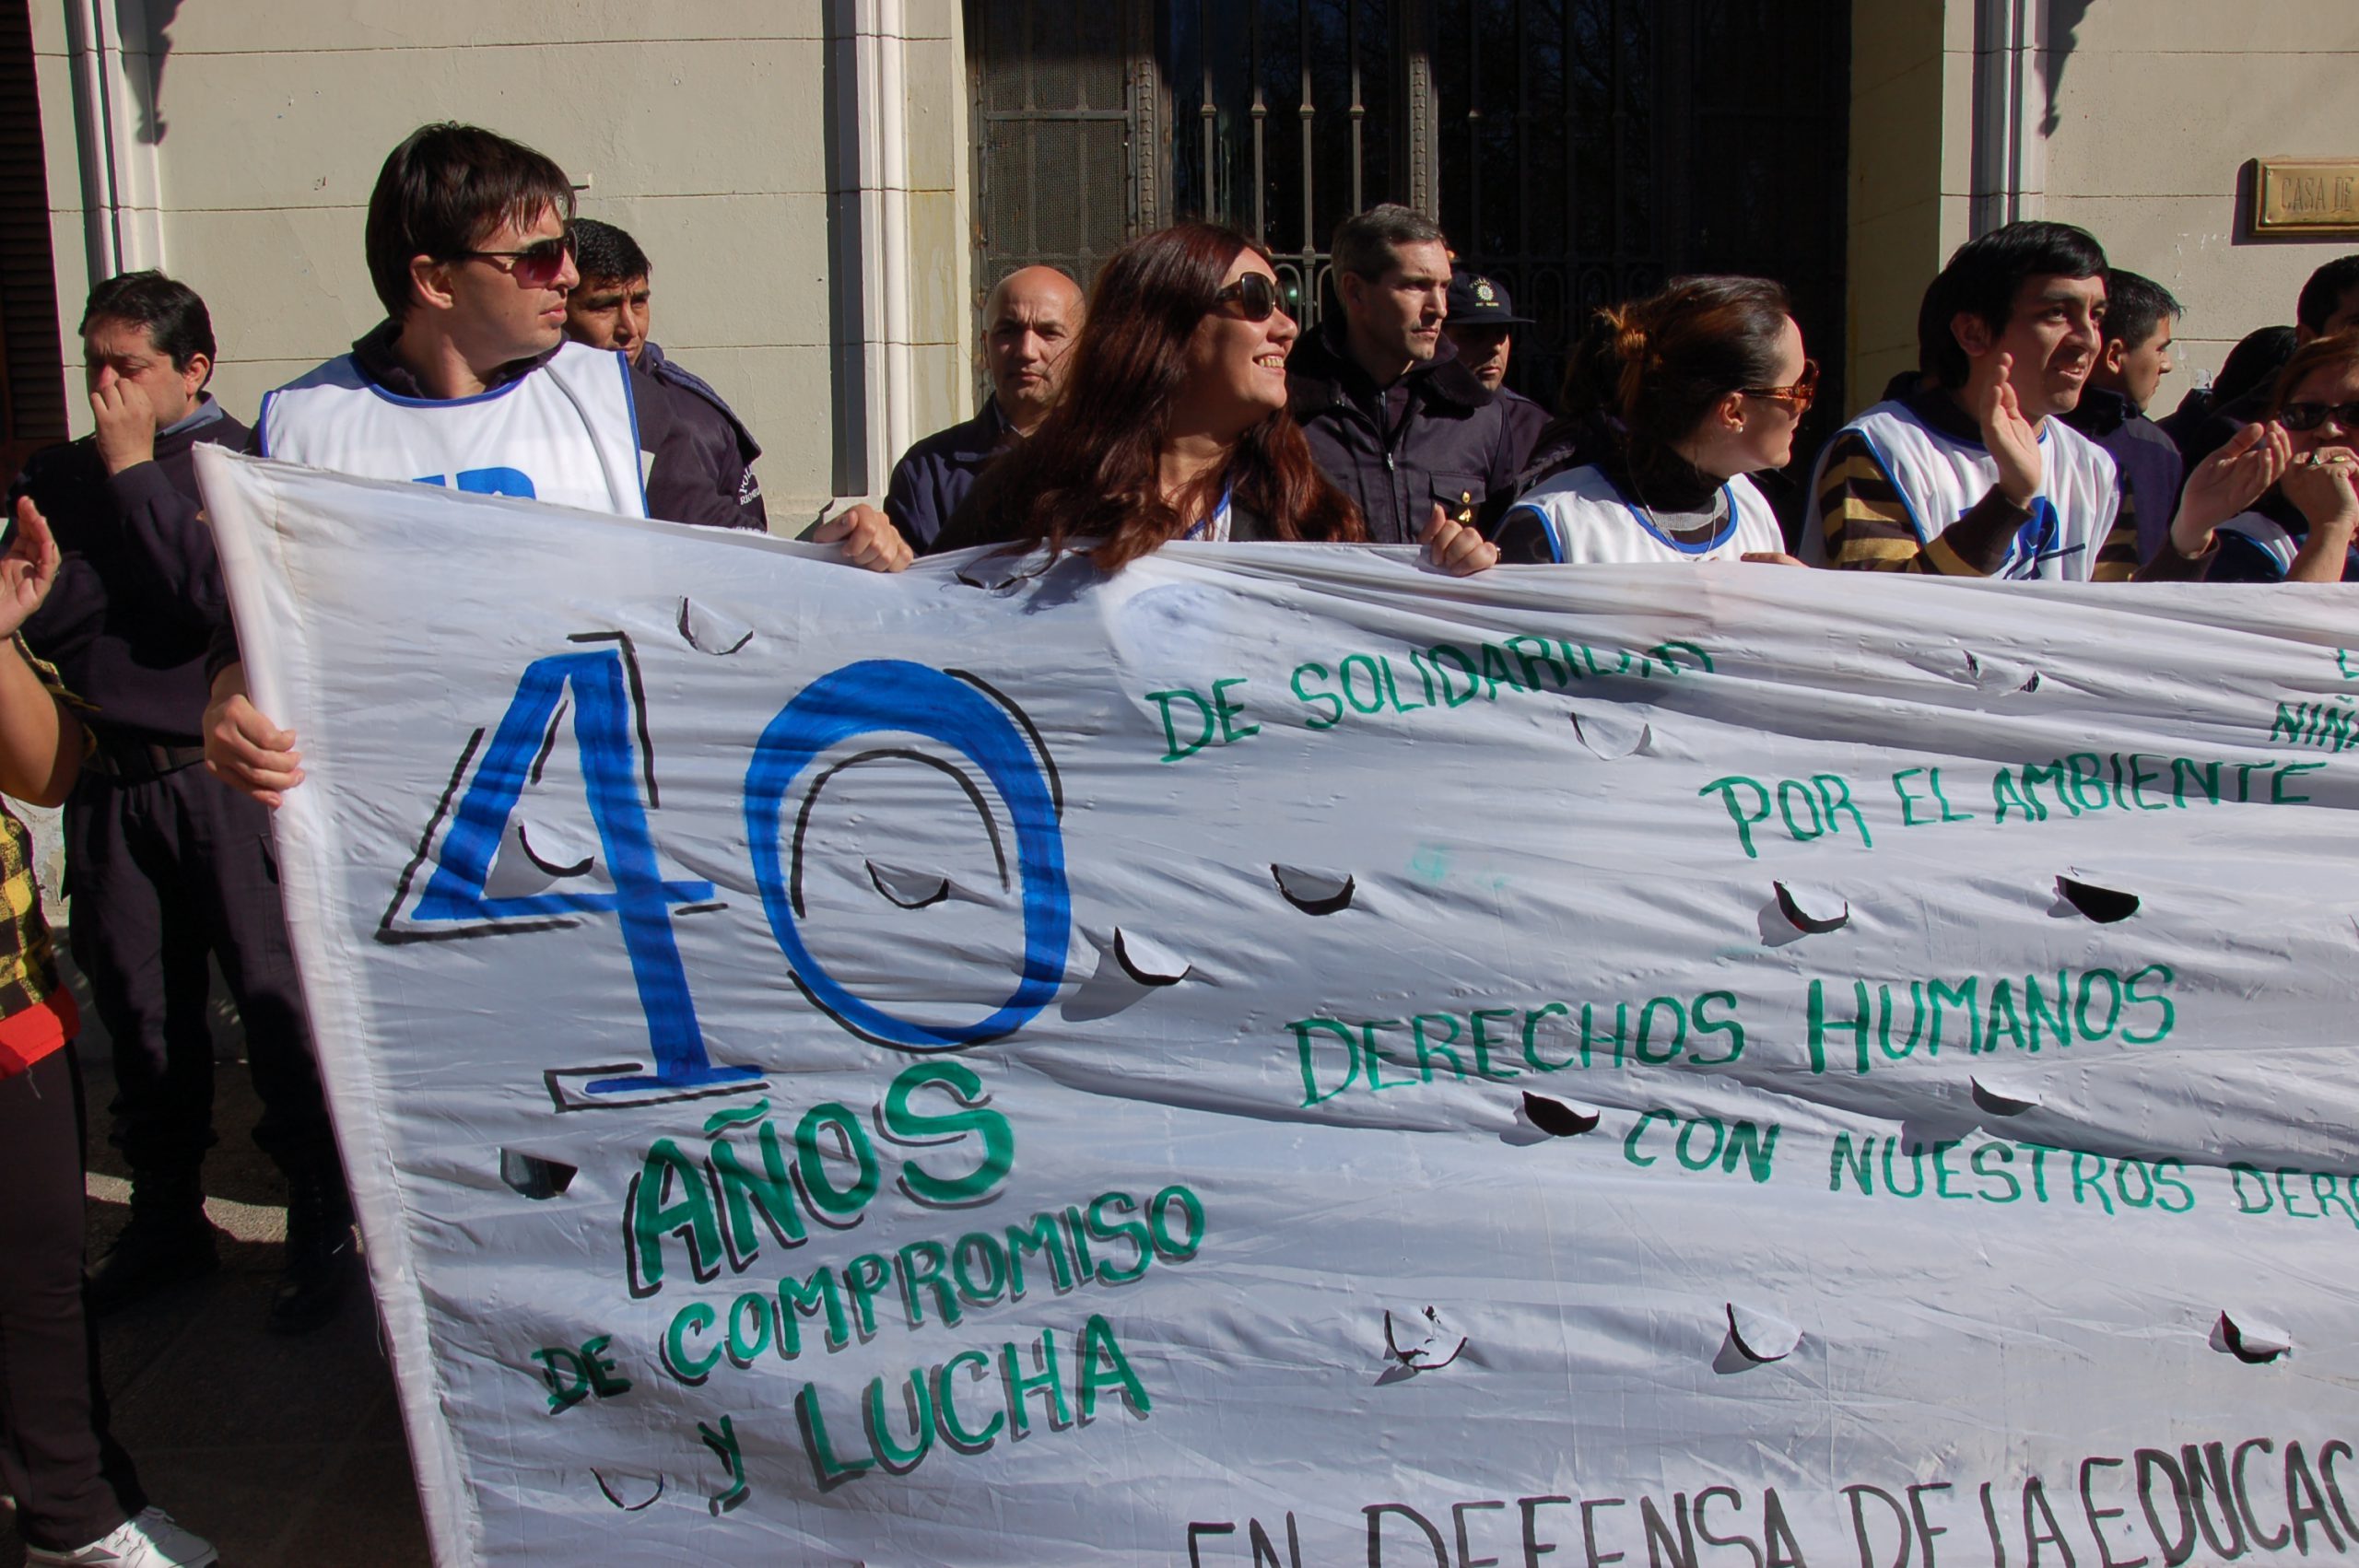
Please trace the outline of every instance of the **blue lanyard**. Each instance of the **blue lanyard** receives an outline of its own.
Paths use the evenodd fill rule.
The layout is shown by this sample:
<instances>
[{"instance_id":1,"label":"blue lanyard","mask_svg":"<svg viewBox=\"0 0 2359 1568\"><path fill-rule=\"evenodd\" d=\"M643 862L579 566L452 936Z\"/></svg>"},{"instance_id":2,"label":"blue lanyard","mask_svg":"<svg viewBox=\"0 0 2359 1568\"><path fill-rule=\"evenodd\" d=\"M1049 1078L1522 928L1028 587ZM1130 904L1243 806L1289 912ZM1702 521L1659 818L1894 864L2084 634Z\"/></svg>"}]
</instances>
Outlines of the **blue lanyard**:
<instances>
[{"instance_id":1,"label":"blue lanyard","mask_svg":"<svg viewBox=\"0 0 2359 1568\"><path fill-rule=\"evenodd\" d=\"M1226 543L1230 537L1233 487L1225 490L1222 499L1211 516L1193 524L1182 535L1183 539Z\"/></svg>"}]
</instances>

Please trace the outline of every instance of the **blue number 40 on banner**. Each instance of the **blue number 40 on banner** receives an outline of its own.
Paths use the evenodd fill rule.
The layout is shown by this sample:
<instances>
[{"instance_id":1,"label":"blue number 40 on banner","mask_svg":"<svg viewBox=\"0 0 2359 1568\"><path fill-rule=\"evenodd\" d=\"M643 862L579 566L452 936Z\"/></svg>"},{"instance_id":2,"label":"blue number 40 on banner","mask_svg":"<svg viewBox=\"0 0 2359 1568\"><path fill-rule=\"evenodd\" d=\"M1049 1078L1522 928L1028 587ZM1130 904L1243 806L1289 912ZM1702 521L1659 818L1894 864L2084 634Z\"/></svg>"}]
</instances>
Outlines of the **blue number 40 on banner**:
<instances>
[{"instance_id":1,"label":"blue number 40 on banner","mask_svg":"<svg viewBox=\"0 0 2359 1568\"><path fill-rule=\"evenodd\" d=\"M772 719L752 747L743 802L753 877L772 934L801 992L845 1028L890 1047L919 1051L954 1049L1003 1036L1022 1026L1053 998L1063 978L1071 915L1053 768L1034 731L980 683L905 661L861 661L816 679ZM651 1071L587 1081L586 1095L640 1098L722 1092L757 1080L758 1070L710 1060L673 924L677 913L718 907L712 883L663 878L649 820L660 800L635 653L625 633L583 634L580 648L528 665L499 725L474 734L380 925L381 942L437 942L569 926L613 915L628 958L654 1063ZM811 953L800 930L802 836L787 825L841 767L879 756L910 755L910 737L954 753L1000 800L1011 826L1025 939L1016 983L995 1010L972 1023L946 1025L911 1021L852 992ZM569 711L596 852L564 864L532 846L517 808L528 784L540 782ZM539 870L543 885L525 890L495 886L504 845ZM610 887L565 888L603 856Z\"/></svg>"}]
</instances>

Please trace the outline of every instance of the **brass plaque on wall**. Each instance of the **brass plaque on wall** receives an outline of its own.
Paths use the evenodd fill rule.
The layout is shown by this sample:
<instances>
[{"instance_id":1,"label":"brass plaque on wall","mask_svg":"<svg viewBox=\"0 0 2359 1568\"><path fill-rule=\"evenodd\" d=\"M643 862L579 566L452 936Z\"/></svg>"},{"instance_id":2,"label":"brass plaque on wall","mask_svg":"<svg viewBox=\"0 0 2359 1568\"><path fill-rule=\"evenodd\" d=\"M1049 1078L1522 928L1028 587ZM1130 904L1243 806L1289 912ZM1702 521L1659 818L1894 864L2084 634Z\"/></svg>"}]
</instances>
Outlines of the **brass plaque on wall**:
<instances>
[{"instance_id":1,"label":"brass plaque on wall","mask_svg":"<svg viewBox=\"0 0 2359 1568\"><path fill-rule=\"evenodd\" d=\"M2359 236L2359 159L2256 159L2254 231L2259 234L2331 237Z\"/></svg>"}]
</instances>

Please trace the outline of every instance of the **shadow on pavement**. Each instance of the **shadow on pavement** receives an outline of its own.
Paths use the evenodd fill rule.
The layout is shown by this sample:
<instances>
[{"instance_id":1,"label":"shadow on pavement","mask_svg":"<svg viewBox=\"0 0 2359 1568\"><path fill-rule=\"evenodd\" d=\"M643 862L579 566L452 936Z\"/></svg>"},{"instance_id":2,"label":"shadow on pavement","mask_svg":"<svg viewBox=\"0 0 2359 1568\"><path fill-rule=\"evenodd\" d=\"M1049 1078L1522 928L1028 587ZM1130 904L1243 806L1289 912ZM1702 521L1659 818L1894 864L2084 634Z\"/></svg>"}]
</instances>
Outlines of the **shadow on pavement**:
<instances>
[{"instance_id":1,"label":"shadow on pavement","mask_svg":"<svg viewBox=\"0 0 2359 1568\"><path fill-rule=\"evenodd\" d=\"M131 1453L153 1501L219 1548L223 1568L284 1568L331 1562L347 1568L426 1568L430 1562L389 1365L379 1349L374 1306L358 1292L334 1321L310 1337L278 1338L263 1330L280 1260L276 1242L239 1238L275 1235L283 1219L284 1182L250 1140L258 1113L233 1013L217 1004L216 1127L219 1140L205 1167L208 1195L242 1206L220 1235L220 1271L127 1308L101 1323L101 1351L115 1433ZM90 1105L89 1162L97 1191L119 1196L127 1172L105 1136L113 1077L85 984L73 977L86 1024L80 1049ZM88 1252L93 1258L113 1240L128 1215L119 1200L88 1204ZM0 1568L18 1568L24 1554L10 1513L0 1509Z\"/></svg>"}]
</instances>

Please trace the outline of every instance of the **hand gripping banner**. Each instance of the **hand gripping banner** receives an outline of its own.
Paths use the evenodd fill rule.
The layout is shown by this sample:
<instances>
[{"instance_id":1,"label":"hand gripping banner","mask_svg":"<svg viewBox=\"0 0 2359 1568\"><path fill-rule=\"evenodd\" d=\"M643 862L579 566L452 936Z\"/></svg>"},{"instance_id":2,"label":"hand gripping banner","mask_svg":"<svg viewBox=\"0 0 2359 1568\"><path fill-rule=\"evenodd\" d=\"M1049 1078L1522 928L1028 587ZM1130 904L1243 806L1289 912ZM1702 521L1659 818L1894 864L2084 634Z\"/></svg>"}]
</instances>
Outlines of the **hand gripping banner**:
<instances>
[{"instance_id":1,"label":"hand gripping banner","mask_svg":"<svg viewBox=\"0 0 2359 1568\"><path fill-rule=\"evenodd\" d=\"M258 705L299 732L310 776L276 817L288 910L440 1563L1015 1564L2090 1568L2359 1558L2359 605L2346 591L1971 584L1775 568L1532 568L1445 579L1402 551L1175 545L1121 571L968 556L876 577L792 544L325 475L199 449Z\"/></svg>"}]
</instances>

